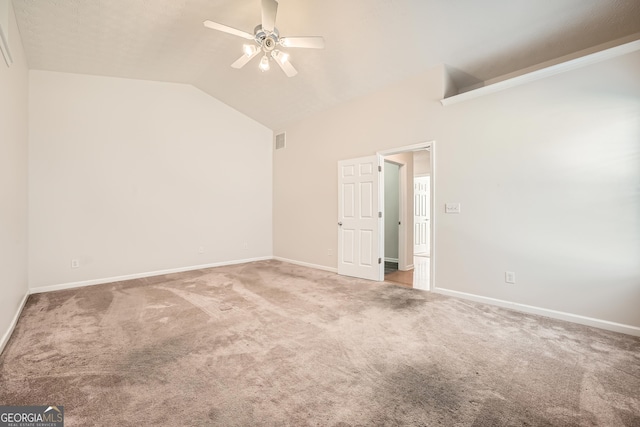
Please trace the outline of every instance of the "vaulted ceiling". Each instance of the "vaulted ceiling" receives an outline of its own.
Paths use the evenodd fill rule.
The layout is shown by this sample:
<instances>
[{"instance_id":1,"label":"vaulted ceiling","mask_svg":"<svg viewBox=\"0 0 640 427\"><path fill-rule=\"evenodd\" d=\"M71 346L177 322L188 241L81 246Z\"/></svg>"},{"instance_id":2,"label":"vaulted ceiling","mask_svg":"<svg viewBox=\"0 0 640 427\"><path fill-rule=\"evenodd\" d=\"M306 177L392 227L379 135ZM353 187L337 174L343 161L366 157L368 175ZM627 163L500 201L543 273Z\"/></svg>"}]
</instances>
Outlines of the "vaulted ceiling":
<instances>
[{"instance_id":1,"label":"vaulted ceiling","mask_svg":"<svg viewBox=\"0 0 640 427\"><path fill-rule=\"evenodd\" d=\"M12 0L29 66L34 69L184 83L191 84L272 129L419 73L437 64L446 64L453 72L459 86L470 85L587 48L640 32L640 1L636 0L309 0L280 0L276 24L282 36L323 35L326 41L326 49L289 49L291 60L300 73L288 79L277 66L265 73L258 69L258 57L241 70L229 67L242 53L243 38L204 28L203 21L209 19L252 33L261 18L259 0Z\"/></svg>"}]
</instances>

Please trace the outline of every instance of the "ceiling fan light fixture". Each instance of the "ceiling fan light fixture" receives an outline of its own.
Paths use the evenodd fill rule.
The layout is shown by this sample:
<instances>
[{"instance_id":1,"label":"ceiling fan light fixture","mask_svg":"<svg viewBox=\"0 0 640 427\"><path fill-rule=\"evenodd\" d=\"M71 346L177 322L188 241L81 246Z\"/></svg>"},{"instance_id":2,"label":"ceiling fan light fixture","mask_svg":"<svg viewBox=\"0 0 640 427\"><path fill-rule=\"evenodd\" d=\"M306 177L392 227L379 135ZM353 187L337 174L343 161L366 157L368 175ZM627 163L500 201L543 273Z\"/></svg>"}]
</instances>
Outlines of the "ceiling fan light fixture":
<instances>
[{"instance_id":1,"label":"ceiling fan light fixture","mask_svg":"<svg viewBox=\"0 0 640 427\"><path fill-rule=\"evenodd\" d=\"M243 51L246 56L249 57L253 56L257 51L257 47L254 45L243 44Z\"/></svg>"},{"instance_id":2,"label":"ceiling fan light fixture","mask_svg":"<svg viewBox=\"0 0 640 427\"><path fill-rule=\"evenodd\" d=\"M262 16L261 23L255 27L253 35L241 30L208 20L204 21L204 26L208 28L237 36L249 40L253 40L256 44L243 44L243 55L230 65L236 69L242 68L257 55L264 54L259 63L259 69L264 72L270 70L270 63L271 57L288 77L292 77L298 74L296 68L291 64L289 54L278 50L278 46L297 48L305 48L320 49L324 48L324 39L320 36L309 36L281 37L279 32L275 25L278 8L278 0L261 0L261 8Z\"/></svg>"},{"instance_id":3,"label":"ceiling fan light fixture","mask_svg":"<svg viewBox=\"0 0 640 427\"><path fill-rule=\"evenodd\" d=\"M269 60L267 56L268 55L264 55L261 60L259 66L260 69L264 72L264 71L268 71L270 68Z\"/></svg>"}]
</instances>

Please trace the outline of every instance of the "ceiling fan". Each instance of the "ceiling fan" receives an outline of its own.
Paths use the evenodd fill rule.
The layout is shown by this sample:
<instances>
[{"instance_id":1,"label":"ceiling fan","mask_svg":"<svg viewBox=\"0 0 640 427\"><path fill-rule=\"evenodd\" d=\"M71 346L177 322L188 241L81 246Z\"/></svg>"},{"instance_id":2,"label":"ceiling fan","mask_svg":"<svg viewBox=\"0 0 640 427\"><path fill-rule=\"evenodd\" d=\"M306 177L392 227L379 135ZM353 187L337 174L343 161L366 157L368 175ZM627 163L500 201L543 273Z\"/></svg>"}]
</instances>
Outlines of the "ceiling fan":
<instances>
[{"instance_id":1,"label":"ceiling fan","mask_svg":"<svg viewBox=\"0 0 640 427\"><path fill-rule=\"evenodd\" d=\"M278 4L278 0L262 0L262 22L254 28L254 35L210 20L204 21L204 27L235 35L255 42L255 44L243 44L244 54L230 66L239 69L260 53L265 53L260 61L259 68L263 71L270 70L270 58L274 59L288 77L294 77L298 72L289 61L289 54L280 50L278 47L303 48L311 48L320 49L324 48L324 39L320 36L281 37L278 30L275 26Z\"/></svg>"}]
</instances>

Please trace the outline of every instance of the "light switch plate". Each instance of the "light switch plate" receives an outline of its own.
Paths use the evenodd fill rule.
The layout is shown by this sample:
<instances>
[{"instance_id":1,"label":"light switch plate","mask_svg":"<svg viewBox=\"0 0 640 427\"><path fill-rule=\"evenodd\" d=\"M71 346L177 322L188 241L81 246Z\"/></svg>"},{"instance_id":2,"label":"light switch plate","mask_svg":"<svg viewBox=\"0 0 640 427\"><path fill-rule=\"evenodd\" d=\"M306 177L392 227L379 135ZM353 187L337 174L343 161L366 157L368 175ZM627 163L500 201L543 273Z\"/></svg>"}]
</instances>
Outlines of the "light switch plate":
<instances>
[{"instance_id":1,"label":"light switch plate","mask_svg":"<svg viewBox=\"0 0 640 427\"><path fill-rule=\"evenodd\" d=\"M445 203L445 213L460 213L460 203Z\"/></svg>"}]
</instances>

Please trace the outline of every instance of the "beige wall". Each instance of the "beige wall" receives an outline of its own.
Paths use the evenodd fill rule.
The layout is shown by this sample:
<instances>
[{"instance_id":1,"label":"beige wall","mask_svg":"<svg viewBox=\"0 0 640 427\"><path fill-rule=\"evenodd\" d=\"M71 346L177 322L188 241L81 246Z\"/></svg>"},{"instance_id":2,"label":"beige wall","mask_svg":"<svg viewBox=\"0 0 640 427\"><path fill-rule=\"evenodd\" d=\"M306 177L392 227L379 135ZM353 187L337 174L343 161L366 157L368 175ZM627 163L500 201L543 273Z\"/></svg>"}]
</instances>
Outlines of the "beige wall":
<instances>
[{"instance_id":1,"label":"beige wall","mask_svg":"<svg viewBox=\"0 0 640 427\"><path fill-rule=\"evenodd\" d=\"M337 237L337 161L371 155L377 150L388 149L427 140L429 135L420 124L425 122L424 117L429 98L436 99L440 89L429 84L429 76L439 78L441 71L437 69L366 97L349 102L284 128L287 132L287 148L274 153L274 255L281 257L336 269ZM328 249L333 250L333 255L328 255Z\"/></svg>"},{"instance_id":2,"label":"beige wall","mask_svg":"<svg viewBox=\"0 0 640 427\"><path fill-rule=\"evenodd\" d=\"M640 52L631 54L459 104L444 107L437 101L444 90L442 69L437 68L396 85L285 127L288 147L274 156L274 253L278 256L327 267L336 267L336 258L327 254L327 248L336 248L336 161L372 154L376 151L435 139L435 216L435 284L438 288L622 324L640 328L640 194L637 186L640 181L640 120ZM461 215L444 214L444 202L461 202ZM508 286L504 281L504 271L515 271L517 284Z\"/></svg>"},{"instance_id":3,"label":"beige wall","mask_svg":"<svg viewBox=\"0 0 640 427\"><path fill-rule=\"evenodd\" d=\"M27 293L27 161L28 135L28 72L22 45L12 9L9 11L9 40L13 63L11 67L7 67L0 52L0 351L8 338L7 333L23 299Z\"/></svg>"},{"instance_id":4,"label":"beige wall","mask_svg":"<svg viewBox=\"0 0 640 427\"><path fill-rule=\"evenodd\" d=\"M425 176L431 174L431 165L430 152L426 150L420 150L414 152L414 176Z\"/></svg>"},{"instance_id":5,"label":"beige wall","mask_svg":"<svg viewBox=\"0 0 640 427\"><path fill-rule=\"evenodd\" d=\"M29 236L29 281L32 288L89 281L218 263L272 256L272 131L191 86L184 85L40 71L30 71ZM80 260L80 268L71 269L71 259Z\"/></svg>"}]
</instances>

